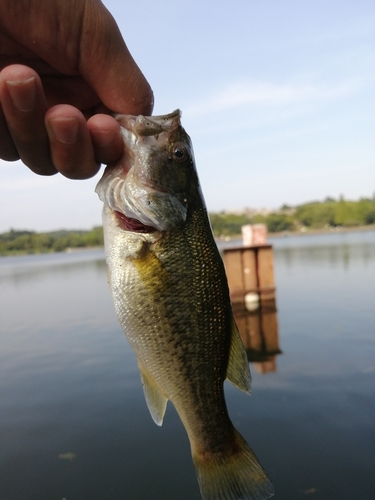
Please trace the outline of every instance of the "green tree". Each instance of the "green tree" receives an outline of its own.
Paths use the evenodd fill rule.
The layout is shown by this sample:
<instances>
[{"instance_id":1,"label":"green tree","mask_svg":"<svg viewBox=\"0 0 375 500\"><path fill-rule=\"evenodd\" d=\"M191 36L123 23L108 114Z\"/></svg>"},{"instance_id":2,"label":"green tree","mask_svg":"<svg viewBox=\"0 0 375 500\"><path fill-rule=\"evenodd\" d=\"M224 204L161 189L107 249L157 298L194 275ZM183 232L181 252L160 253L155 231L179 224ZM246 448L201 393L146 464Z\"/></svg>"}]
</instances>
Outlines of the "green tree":
<instances>
[{"instance_id":1,"label":"green tree","mask_svg":"<svg viewBox=\"0 0 375 500\"><path fill-rule=\"evenodd\" d=\"M209 215L212 228L214 235L218 237L221 236L225 236L236 235L241 234L241 229L243 225L250 224L251 222L250 218L245 214L240 214L226 213L223 212L219 213L210 213Z\"/></svg>"},{"instance_id":2,"label":"green tree","mask_svg":"<svg viewBox=\"0 0 375 500\"><path fill-rule=\"evenodd\" d=\"M267 228L270 233L274 232L291 231L294 227L294 223L293 219L289 216L285 214L281 213L270 213L266 220Z\"/></svg>"}]
</instances>

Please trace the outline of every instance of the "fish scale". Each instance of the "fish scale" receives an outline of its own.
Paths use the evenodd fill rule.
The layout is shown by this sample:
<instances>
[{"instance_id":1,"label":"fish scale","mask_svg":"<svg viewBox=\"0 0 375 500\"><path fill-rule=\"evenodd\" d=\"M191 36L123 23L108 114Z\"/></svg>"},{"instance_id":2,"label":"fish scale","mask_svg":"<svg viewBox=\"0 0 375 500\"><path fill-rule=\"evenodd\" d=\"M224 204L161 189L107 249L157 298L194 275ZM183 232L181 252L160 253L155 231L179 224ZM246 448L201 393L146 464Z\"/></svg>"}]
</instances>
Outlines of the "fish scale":
<instances>
[{"instance_id":1,"label":"fish scale","mask_svg":"<svg viewBox=\"0 0 375 500\"><path fill-rule=\"evenodd\" d=\"M229 417L225 400L223 384L226 378L246 393L250 391L250 375L246 354L233 318L224 266L213 237L198 178L190 139L180 124L179 111L160 117L139 117L120 115L118 121L122 127L125 146L124 162L107 168L96 190L104 204L103 222L109 282L118 319L136 355L147 405L155 422L161 426L168 400L173 403L187 432L203 500L263 500L273 495L272 484L247 443L234 427Z\"/></svg>"}]
</instances>

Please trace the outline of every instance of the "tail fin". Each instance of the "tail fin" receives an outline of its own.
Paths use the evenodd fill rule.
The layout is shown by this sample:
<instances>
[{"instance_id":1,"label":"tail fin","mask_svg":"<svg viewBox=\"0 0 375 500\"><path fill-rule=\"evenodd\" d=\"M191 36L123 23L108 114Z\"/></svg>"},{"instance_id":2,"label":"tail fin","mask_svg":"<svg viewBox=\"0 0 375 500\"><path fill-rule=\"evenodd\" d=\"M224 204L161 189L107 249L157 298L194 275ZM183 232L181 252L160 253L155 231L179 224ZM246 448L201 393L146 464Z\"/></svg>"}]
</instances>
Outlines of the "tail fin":
<instances>
[{"instance_id":1,"label":"tail fin","mask_svg":"<svg viewBox=\"0 0 375 500\"><path fill-rule=\"evenodd\" d=\"M231 455L219 456L205 454L201 456L193 453L193 459L196 469L197 476L203 500L265 500L274 495L274 489L272 484L258 460L242 436L234 429L235 437L235 447L236 451Z\"/></svg>"}]
</instances>

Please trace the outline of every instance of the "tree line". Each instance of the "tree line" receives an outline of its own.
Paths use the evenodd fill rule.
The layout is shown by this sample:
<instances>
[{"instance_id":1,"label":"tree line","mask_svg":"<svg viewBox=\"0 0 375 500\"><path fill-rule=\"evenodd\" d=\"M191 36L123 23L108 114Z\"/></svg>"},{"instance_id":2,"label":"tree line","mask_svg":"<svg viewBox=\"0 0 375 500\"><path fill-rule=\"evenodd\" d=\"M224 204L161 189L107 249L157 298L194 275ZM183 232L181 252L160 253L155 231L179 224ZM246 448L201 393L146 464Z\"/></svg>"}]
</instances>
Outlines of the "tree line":
<instances>
[{"instance_id":1,"label":"tree line","mask_svg":"<svg viewBox=\"0 0 375 500\"><path fill-rule=\"evenodd\" d=\"M248 212L240 213L234 213L222 212L209 214L213 231L216 237L240 235L242 225L261 223L266 224L269 232L299 231L303 229L325 229L337 227L351 227L375 224L375 194L373 198L362 198L358 201L348 201L341 197L337 200L328 198L322 202L312 202L293 207L285 205L279 210L266 214L257 213L252 215ZM65 251L69 248L75 249L80 248L104 246L102 227L95 227L88 231L59 231L40 233L32 231L12 229L8 232L0 234L0 255L42 253Z\"/></svg>"},{"instance_id":2,"label":"tree line","mask_svg":"<svg viewBox=\"0 0 375 500\"><path fill-rule=\"evenodd\" d=\"M103 246L103 232L101 227L95 227L89 231L69 231L65 230L50 232L40 233L32 231L22 230L16 230L12 229L8 232L0 234L0 255L8 255L57 252L65 251L69 248L75 249L79 248Z\"/></svg>"},{"instance_id":3,"label":"tree line","mask_svg":"<svg viewBox=\"0 0 375 500\"><path fill-rule=\"evenodd\" d=\"M373 198L362 198L358 201L347 201L342 196L337 200L329 198L321 202L319 201L307 203L294 207L285 205L279 210L266 214L257 214L251 215L245 212L241 214L228 213L224 212L210 214L211 222L215 236L229 236L241 233L241 225L262 223L266 224L270 233L290 231L300 231L304 229L326 229L338 227L351 227L369 225L375 223L375 194Z\"/></svg>"}]
</instances>

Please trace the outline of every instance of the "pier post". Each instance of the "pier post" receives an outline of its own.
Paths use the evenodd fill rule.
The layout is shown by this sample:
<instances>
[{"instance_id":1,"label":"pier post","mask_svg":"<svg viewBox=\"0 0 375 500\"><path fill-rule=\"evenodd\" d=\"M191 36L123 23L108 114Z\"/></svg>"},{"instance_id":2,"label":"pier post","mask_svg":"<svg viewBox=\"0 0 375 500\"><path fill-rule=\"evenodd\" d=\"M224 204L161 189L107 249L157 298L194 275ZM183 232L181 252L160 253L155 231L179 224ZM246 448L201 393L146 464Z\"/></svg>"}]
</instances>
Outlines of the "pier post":
<instances>
[{"instance_id":1,"label":"pier post","mask_svg":"<svg viewBox=\"0 0 375 500\"><path fill-rule=\"evenodd\" d=\"M268 244L260 245L225 248L223 251L223 258L232 302L244 302L246 294L258 294L260 302L271 300L275 300L275 287L273 261L273 253L272 246Z\"/></svg>"},{"instance_id":2,"label":"pier post","mask_svg":"<svg viewBox=\"0 0 375 500\"><path fill-rule=\"evenodd\" d=\"M227 276L234 316L249 360L253 362L257 371L264 373L276 370L276 355L281 353L279 345L277 315L275 295L275 284L272 245L267 244L267 227L262 224L244 226L242 230L243 240L243 246L236 246L223 249L223 259Z\"/></svg>"}]
</instances>

